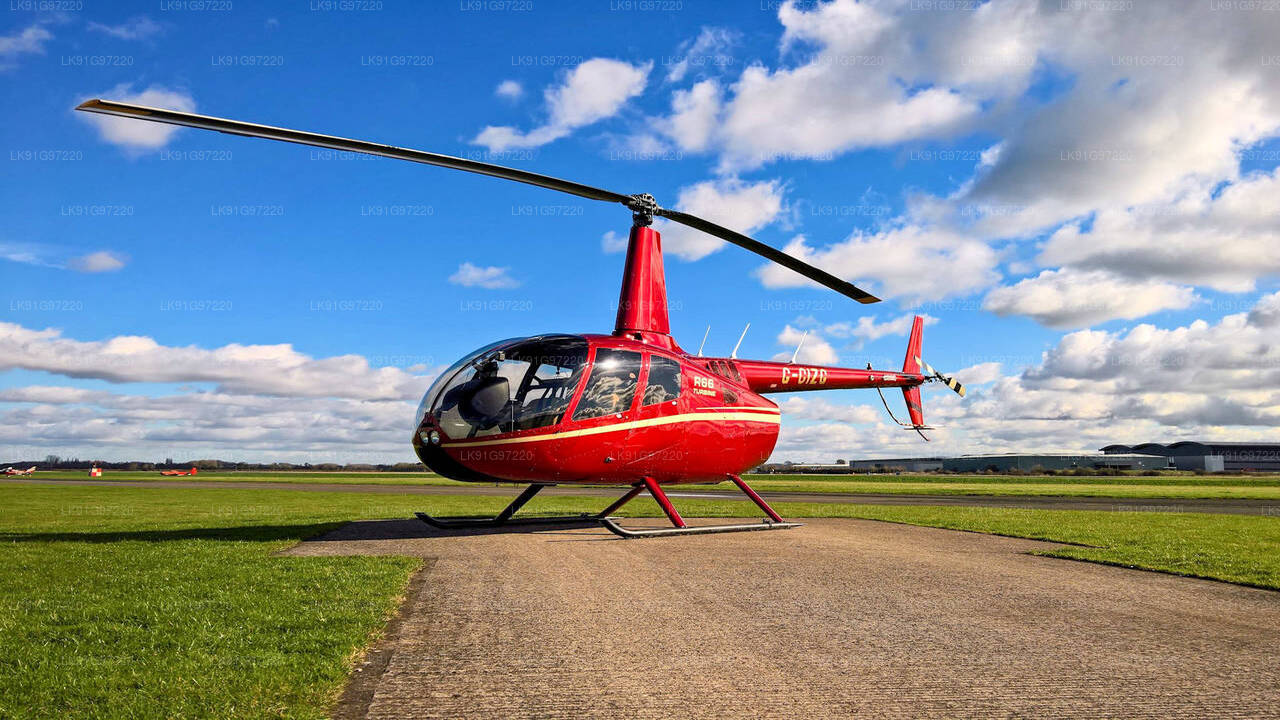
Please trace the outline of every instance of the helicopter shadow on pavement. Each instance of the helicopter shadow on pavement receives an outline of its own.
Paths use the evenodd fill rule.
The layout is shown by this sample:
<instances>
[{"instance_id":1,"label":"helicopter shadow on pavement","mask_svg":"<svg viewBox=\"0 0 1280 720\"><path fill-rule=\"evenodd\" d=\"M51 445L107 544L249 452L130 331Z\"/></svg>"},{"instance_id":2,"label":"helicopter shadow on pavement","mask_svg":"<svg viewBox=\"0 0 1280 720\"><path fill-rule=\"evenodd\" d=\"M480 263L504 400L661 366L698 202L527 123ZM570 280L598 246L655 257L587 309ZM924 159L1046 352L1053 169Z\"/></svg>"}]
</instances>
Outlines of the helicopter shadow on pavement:
<instances>
[{"instance_id":1,"label":"helicopter shadow on pavement","mask_svg":"<svg viewBox=\"0 0 1280 720\"><path fill-rule=\"evenodd\" d=\"M587 529L599 529L599 539L614 537L596 521L590 519L579 522L558 523L553 526L512 523L503 526L441 529L432 527L415 518L367 520L354 521L335 529L304 540L300 545L311 543L341 543L346 544L368 542L463 538L481 536L530 534L545 535L563 535L571 533L578 539L598 539L593 536L575 532Z\"/></svg>"}]
</instances>

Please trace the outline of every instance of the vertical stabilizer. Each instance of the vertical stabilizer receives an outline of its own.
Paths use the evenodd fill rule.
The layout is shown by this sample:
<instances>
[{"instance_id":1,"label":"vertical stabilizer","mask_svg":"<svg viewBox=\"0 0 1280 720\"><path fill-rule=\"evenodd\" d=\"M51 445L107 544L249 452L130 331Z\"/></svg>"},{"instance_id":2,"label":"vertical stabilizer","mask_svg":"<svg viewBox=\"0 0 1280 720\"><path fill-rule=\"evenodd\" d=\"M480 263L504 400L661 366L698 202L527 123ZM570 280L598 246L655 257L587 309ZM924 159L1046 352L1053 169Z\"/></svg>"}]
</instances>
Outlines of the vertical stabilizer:
<instances>
[{"instance_id":1,"label":"vertical stabilizer","mask_svg":"<svg viewBox=\"0 0 1280 720\"><path fill-rule=\"evenodd\" d=\"M918 374L921 369L920 363L922 343L923 317L915 315L909 337L906 355L902 369L902 373Z\"/></svg>"},{"instance_id":2,"label":"vertical stabilizer","mask_svg":"<svg viewBox=\"0 0 1280 720\"><path fill-rule=\"evenodd\" d=\"M902 370L904 374L919 374L921 370L921 357L923 322L923 317L917 315L914 319L909 337L907 350ZM920 386L902 387L904 399L912 425L918 428L924 426Z\"/></svg>"}]
</instances>

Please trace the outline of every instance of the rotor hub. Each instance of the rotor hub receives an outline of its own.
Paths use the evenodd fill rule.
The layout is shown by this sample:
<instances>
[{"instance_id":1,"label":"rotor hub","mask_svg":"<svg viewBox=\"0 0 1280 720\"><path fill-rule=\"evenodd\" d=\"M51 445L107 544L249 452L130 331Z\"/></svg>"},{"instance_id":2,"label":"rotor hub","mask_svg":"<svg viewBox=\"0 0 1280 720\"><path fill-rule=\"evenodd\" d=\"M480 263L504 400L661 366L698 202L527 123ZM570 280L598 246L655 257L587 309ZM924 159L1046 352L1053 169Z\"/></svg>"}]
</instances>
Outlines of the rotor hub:
<instances>
[{"instance_id":1,"label":"rotor hub","mask_svg":"<svg viewBox=\"0 0 1280 720\"><path fill-rule=\"evenodd\" d=\"M655 214L659 211L660 207L653 196L647 193L632 194L627 205L633 212L633 225L646 227L651 225Z\"/></svg>"}]
</instances>

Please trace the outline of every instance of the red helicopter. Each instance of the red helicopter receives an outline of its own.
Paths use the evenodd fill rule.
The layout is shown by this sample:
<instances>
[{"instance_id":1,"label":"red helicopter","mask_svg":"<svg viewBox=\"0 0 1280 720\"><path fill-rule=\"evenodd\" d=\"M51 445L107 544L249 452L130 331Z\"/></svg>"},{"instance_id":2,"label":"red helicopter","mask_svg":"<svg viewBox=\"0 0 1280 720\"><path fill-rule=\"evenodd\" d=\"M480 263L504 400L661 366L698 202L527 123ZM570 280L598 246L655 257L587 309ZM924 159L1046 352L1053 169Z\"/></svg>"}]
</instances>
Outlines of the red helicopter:
<instances>
[{"instance_id":1,"label":"red helicopter","mask_svg":"<svg viewBox=\"0 0 1280 720\"><path fill-rule=\"evenodd\" d=\"M741 473L764 462L772 454L779 432L780 408L764 394L820 390L897 387L903 391L910 422L894 421L925 436L919 386L939 380L963 396L965 388L921 361L922 317L915 317L902 370L855 369L744 359L692 355L681 349L670 334L660 234L650 226L655 216L686 225L758 254L863 304L879 299L833 275L742 234L689 214L661 207L650 194L627 195L512 168L412 149L105 100L88 100L78 110L411 161L493 176L619 205L631 210L632 220L615 328L611 334L550 334L497 341L472 352L440 374L419 404L411 444L424 465L447 478L472 482L528 484L527 488L495 517L438 518L419 512L421 520L444 529L597 521L624 538L793 528L741 479ZM686 483L715 483L730 480L768 516L760 523L689 527L667 497L662 486ZM543 488L559 484L614 485L629 488L619 499L595 515L516 518L515 513ZM622 528L610 514L646 490L656 500L674 527L667 529L637 530Z\"/></svg>"}]
</instances>

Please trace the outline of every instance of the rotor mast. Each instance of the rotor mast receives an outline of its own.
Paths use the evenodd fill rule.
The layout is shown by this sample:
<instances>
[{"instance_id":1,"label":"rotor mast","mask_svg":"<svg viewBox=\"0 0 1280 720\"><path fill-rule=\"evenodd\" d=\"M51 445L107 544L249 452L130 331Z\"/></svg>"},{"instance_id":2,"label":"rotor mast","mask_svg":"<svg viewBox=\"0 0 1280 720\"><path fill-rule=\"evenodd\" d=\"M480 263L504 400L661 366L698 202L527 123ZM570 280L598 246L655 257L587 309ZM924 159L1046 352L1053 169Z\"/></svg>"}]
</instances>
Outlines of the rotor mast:
<instances>
[{"instance_id":1,"label":"rotor mast","mask_svg":"<svg viewBox=\"0 0 1280 720\"><path fill-rule=\"evenodd\" d=\"M633 210L633 224L630 231L619 299L614 335L673 349L678 348L670 334L670 329L660 233L651 227L654 213L658 206L654 198L647 194L632 195L628 206Z\"/></svg>"}]
</instances>

